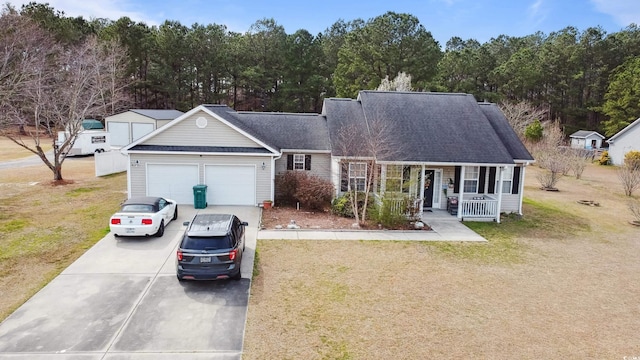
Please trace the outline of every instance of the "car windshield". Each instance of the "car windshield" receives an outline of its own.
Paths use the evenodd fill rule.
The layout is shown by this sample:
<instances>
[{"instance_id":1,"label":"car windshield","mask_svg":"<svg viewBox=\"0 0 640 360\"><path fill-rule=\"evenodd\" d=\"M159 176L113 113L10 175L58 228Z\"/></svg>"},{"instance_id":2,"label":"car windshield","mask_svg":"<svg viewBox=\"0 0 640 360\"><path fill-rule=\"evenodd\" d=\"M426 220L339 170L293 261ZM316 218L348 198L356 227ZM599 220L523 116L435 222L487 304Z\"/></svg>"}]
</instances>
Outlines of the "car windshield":
<instances>
[{"instance_id":1,"label":"car windshield","mask_svg":"<svg viewBox=\"0 0 640 360\"><path fill-rule=\"evenodd\" d=\"M124 212L153 212L153 205L139 204L127 204L122 207L121 211Z\"/></svg>"},{"instance_id":2,"label":"car windshield","mask_svg":"<svg viewBox=\"0 0 640 360\"><path fill-rule=\"evenodd\" d=\"M185 236L182 246L183 249L196 250L210 250L227 249L231 248L230 242L228 236L212 237L201 237Z\"/></svg>"}]
</instances>

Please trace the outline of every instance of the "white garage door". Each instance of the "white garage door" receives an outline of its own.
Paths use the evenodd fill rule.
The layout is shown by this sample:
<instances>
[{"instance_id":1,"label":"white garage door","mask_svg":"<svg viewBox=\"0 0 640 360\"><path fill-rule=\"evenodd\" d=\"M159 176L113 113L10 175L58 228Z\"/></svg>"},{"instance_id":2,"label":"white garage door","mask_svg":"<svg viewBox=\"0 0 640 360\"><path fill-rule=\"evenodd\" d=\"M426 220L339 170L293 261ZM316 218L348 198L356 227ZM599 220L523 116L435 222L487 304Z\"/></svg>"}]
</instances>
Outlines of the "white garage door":
<instances>
[{"instance_id":1,"label":"white garage door","mask_svg":"<svg viewBox=\"0 0 640 360\"><path fill-rule=\"evenodd\" d=\"M147 196L160 196L175 200L179 204L194 204L193 186L198 184L198 165L166 164L149 164L147 167Z\"/></svg>"},{"instance_id":2,"label":"white garage door","mask_svg":"<svg viewBox=\"0 0 640 360\"><path fill-rule=\"evenodd\" d=\"M206 165L205 168L205 181L208 186L207 191L207 203L215 205L250 205L255 206L256 202L255 194L256 188L256 178L255 166Z\"/></svg>"},{"instance_id":3,"label":"white garage door","mask_svg":"<svg viewBox=\"0 0 640 360\"><path fill-rule=\"evenodd\" d=\"M107 122L107 130L111 135L111 145L119 147L127 145L130 143L129 138L129 122Z\"/></svg>"},{"instance_id":4,"label":"white garage door","mask_svg":"<svg viewBox=\"0 0 640 360\"><path fill-rule=\"evenodd\" d=\"M143 123L132 123L132 142L136 140L153 131L154 130L154 126L153 124Z\"/></svg>"}]
</instances>

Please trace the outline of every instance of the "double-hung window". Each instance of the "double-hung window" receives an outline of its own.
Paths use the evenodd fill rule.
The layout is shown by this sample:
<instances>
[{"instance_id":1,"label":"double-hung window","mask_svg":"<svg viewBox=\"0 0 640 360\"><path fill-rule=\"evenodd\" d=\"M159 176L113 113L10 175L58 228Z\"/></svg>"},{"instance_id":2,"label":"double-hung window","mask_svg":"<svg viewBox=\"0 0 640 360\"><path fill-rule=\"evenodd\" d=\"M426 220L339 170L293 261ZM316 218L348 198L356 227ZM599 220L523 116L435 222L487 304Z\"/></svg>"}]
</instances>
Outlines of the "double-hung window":
<instances>
[{"instance_id":1,"label":"double-hung window","mask_svg":"<svg viewBox=\"0 0 640 360\"><path fill-rule=\"evenodd\" d=\"M305 155L303 154L294 154L293 157L293 169L296 170L304 170L305 168Z\"/></svg>"},{"instance_id":2,"label":"double-hung window","mask_svg":"<svg viewBox=\"0 0 640 360\"><path fill-rule=\"evenodd\" d=\"M392 192L409 192L410 174L410 167L401 165L387 165L386 170L386 174L385 191Z\"/></svg>"},{"instance_id":3,"label":"double-hung window","mask_svg":"<svg viewBox=\"0 0 640 360\"><path fill-rule=\"evenodd\" d=\"M502 170L502 193L505 194L510 194L512 190L513 178L513 167L508 167ZM496 190L498 185L496 183Z\"/></svg>"},{"instance_id":4,"label":"double-hung window","mask_svg":"<svg viewBox=\"0 0 640 360\"><path fill-rule=\"evenodd\" d=\"M349 189L360 191L365 191L366 178L367 168L367 163L349 163L348 175L349 181Z\"/></svg>"},{"instance_id":5,"label":"double-hung window","mask_svg":"<svg viewBox=\"0 0 640 360\"><path fill-rule=\"evenodd\" d=\"M479 166L465 166L464 183L464 187L463 191L466 193L478 193L479 171Z\"/></svg>"}]
</instances>

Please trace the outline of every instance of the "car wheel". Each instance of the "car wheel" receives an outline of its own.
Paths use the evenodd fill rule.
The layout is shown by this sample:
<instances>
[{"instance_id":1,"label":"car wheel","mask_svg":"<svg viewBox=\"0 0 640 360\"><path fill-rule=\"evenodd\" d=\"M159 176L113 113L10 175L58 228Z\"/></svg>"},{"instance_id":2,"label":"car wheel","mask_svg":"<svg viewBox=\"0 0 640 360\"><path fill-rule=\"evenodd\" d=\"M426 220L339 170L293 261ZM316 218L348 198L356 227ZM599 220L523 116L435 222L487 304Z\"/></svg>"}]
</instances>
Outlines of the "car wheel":
<instances>
[{"instance_id":1,"label":"car wheel","mask_svg":"<svg viewBox=\"0 0 640 360\"><path fill-rule=\"evenodd\" d=\"M242 276L241 275L241 271L237 271L239 272L231 278L234 280L240 280Z\"/></svg>"},{"instance_id":2,"label":"car wheel","mask_svg":"<svg viewBox=\"0 0 640 360\"><path fill-rule=\"evenodd\" d=\"M159 228L155 235L157 237L162 237L164 233L165 226L164 225L164 221L162 220Z\"/></svg>"},{"instance_id":3,"label":"car wheel","mask_svg":"<svg viewBox=\"0 0 640 360\"><path fill-rule=\"evenodd\" d=\"M177 206L176 206L172 219L172 220L176 220L178 217L178 210Z\"/></svg>"}]
</instances>

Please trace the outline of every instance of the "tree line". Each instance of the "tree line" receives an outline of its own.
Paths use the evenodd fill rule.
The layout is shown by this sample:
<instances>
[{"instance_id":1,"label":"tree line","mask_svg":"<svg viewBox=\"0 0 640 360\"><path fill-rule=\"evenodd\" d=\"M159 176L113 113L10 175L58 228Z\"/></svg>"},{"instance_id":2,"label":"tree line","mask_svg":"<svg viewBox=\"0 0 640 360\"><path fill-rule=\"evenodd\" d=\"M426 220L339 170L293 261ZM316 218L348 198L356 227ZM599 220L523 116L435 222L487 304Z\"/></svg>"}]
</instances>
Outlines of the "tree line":
<instances>
[{"instance_id":1,"label":"tree line","mask_svg":"<svg viewBox=\"0 0 640 360\"><path fill-rule=\"evenodd\" d=\"M480 101L503 102L527 102L536 107L544 108L552 119L559 121L567 134L579 129L597 130L609 137L640 116L640 28L634 24L609 35L598 25L582 31L571 26L548 34L539 32L521 37L501 35L484 43L472 39L452 38L442 47L414 15L390 12L368 20L337 21L321 33L314 35L303 28L289 35L274 19L257 20L245 33L234 32L219 24L194 24L186 26L177 21L167 21L156 27L124 17L117 20L70 17L46 4L31 3L22 7L19 12L37 21L63 44L78 43L92 34L104 41L117 41L126 51L126 74L130 81L131 106L138 108L170 108L185 111L204 103L224 103L238 110L298 112L320 112L325 97L355 97L360 89L377 89L383 79L395 78L400 72L410 74L414 91L462 92L472 94Z\"/></svg>"}]
</instances>

